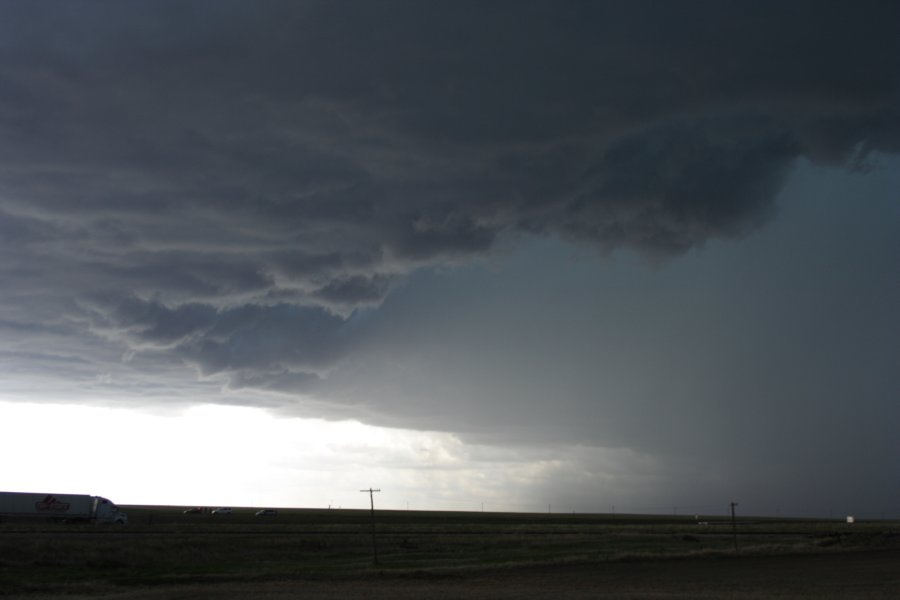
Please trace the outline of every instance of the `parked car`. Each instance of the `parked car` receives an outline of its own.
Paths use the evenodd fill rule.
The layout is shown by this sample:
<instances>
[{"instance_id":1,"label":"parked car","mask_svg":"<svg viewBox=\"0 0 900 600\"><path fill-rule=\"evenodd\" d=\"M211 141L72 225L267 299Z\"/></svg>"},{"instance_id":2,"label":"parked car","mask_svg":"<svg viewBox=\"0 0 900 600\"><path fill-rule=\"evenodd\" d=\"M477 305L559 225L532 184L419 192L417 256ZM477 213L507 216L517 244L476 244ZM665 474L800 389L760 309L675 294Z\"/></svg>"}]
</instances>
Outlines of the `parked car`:
<instances>
[{"instance_id":1,"label":"parked car","mask_svg":"<svg viewBox=\"0 0 900 600\"><path fill-rule=\"evenodd\" d=\"M258 517L263 516L277 516L278 514L277 510L273 509L261 509L254 514Z\"/></svg>"},{"instance_id":2,"label":"parked car","mask_svg":"<svg viewBox=\"0 0 900 600\"><path fill-rule=\"evenodd\" d=\"M228 507L219 507L221 508L212 509L211 514L216 515L231 515L232 513L232 508Z\"/></svg>"}]
</instances>

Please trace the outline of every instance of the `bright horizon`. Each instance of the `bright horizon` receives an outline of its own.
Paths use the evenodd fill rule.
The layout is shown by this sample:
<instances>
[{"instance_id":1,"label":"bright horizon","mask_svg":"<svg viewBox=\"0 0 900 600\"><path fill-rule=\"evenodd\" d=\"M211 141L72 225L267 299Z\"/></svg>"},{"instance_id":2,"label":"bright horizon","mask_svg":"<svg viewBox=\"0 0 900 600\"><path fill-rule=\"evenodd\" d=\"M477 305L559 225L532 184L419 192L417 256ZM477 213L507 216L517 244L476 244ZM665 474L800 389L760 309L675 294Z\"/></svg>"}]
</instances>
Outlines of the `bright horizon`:
<instances>
[{"instance_id":1,"label":"bright horizon","mask_svg":"<svg viewBox=\"0 0 900 600\"><path fill-rule=\"evenodd\" d=\"M436 510L486 512L726 515L728 502L716 507L716 497L703 504L679 503L676 498L656 505L627 496L635 492L634 482L617 483L616 478L627 479L643 468L645 478L659 475L651 457L638 457L623 449L593 452L592 464L601 456L610 471L601 475L610 489L592 502L575 505L548 496L511 498L507 490L523 483L527 486L539 472L563 467L579 454L576 448L557 448L555 457L532 460L512 452L482 447L468 447L452 434L368 426L358 422L276 417L259 408L215 405L199 405L158 415L129 409L47 403L29 404L0 401L0 419L18 424L0 436L0 452L5 456L27 456L26 461L12 460L5 463L1 491L90 494L105 497L120 505L222 506L243 507L368 509L370 500L360 490L375 487L377 510ZM756 504L744 502L742 514L763 516L843 518L844 513L872 519L897 516L856 511L842 504L793 514L774 504ZM197 430L207 431L198 441Z\"/></svg>"},{"instance_id":2,"label":"bright horizon","mask_svg":"<svg viewBox=\"0 0 900 600\"><path fill-rule=\"evenodd\" d=\"M376 507L388 510L442 510L514 512L547 512L543 499L510 503L500 488L522 481L548 466L546 460L523 460L514 454L490 448L467 448L451 434L374 427L351 421L331 422L315 419L277 418L258 408L203 405L164 415L154 415L132 410L57 404L26 405L0 401L0 415L20 425L0 438L0 452L10 457L28 449L28 462L11 461L4 470L3 491L77 493L104 496L118 504L300 508L369 508L369 496L358 491L370 487L381 488ZM463 463L475 452L485 452L477 468ZM60 460L60 448L91 460ZM603 512L558 505L559 512ZM207 431L199 441L196 432L200 427ZM380 464L372 465L372 455L378 455ZM35 430L41 430L40 440L33 439Z\"/></svg>"}]
</instances>

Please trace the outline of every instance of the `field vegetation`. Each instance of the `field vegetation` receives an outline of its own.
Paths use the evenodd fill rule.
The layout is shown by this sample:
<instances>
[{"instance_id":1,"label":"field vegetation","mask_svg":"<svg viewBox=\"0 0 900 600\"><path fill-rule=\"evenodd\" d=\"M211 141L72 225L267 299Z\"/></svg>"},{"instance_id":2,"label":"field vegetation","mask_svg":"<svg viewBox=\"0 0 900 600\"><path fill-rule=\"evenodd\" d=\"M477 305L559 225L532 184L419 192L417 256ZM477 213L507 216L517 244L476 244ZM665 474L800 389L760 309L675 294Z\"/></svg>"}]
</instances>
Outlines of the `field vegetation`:
<instances>
[{"instance_id":1,"label":"field vegetation","mask_svg":"<svg viewBox=\"0 0 900 600\"><path fill-rule=\"evenodd\" d=\"M730 519L722 517L667 517L632 515L523 514L398 511L376 511L374 546L370 511L281 509L276 517L254 517L255 509L237 507L231 515L183 514L184 507L130 506L128 526L11 521L0 523L0 596L35 597L70 594L98 596L132 590L171 586L304 581L327 582L481 577L492 572L695 558L711 559L870 552L895 552L900 546L900 524L893 522L856 522L786 519L740 519L735 539Z\"/></svg>"}]
</instances>

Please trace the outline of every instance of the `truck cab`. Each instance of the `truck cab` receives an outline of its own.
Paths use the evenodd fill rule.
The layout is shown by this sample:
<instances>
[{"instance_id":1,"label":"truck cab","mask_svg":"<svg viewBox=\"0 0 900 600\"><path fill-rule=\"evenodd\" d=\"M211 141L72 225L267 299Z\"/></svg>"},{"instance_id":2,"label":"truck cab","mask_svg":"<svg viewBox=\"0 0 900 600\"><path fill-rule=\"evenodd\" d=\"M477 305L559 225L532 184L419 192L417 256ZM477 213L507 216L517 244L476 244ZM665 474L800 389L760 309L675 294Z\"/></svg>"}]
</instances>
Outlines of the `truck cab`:
<instances>
[{"instance_id":1,"label":"truck cab","mask_svg":"<svg viewBox=\"0 0 900 600\"><path fill-rule=\"evenodd\" d=\"M105 522L126 525L128 521L127 514L121 512L115 504L106 498L100 497L95 497L94 515L97 522Z\"/></svg>"}]
</instances>

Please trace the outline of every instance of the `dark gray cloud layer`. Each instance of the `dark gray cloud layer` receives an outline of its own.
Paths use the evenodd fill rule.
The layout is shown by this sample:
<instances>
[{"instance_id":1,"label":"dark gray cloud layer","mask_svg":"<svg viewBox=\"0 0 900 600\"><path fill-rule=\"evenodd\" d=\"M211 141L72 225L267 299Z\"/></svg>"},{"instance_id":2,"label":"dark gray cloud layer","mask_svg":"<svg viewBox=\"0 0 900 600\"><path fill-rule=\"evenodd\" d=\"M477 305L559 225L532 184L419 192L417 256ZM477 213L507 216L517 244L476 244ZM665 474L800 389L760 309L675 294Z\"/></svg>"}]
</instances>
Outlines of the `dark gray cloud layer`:
<instances>
[{"instance_id":1,"label":"dark gray cloud layer","mask_svg":"<svg viewBox=\"0 0 900 600\"><path fill-rule=\"evenodd\" d=\"M893 2L393 2L54 1L0 2L0 319L18 328L5 350L32 365L46 359L47 374L68 375L53 362L78 353L80 335L112 344L123 356L158 354L207 376L223 376L232 388L323 394L329 372L380 335L378 306L416 269L469 262L524 236L555 236L609 251L627 247L657 260L676 256L714 240L742 238L769 222L777 212L776 198L798 161L861 170L872 155L900 151L900 5ZM385 403L367 409L380 414L415 414L417 410ZM50 328L58 345L51 353L43 343Z\"/></svg>"}]
</instances>

